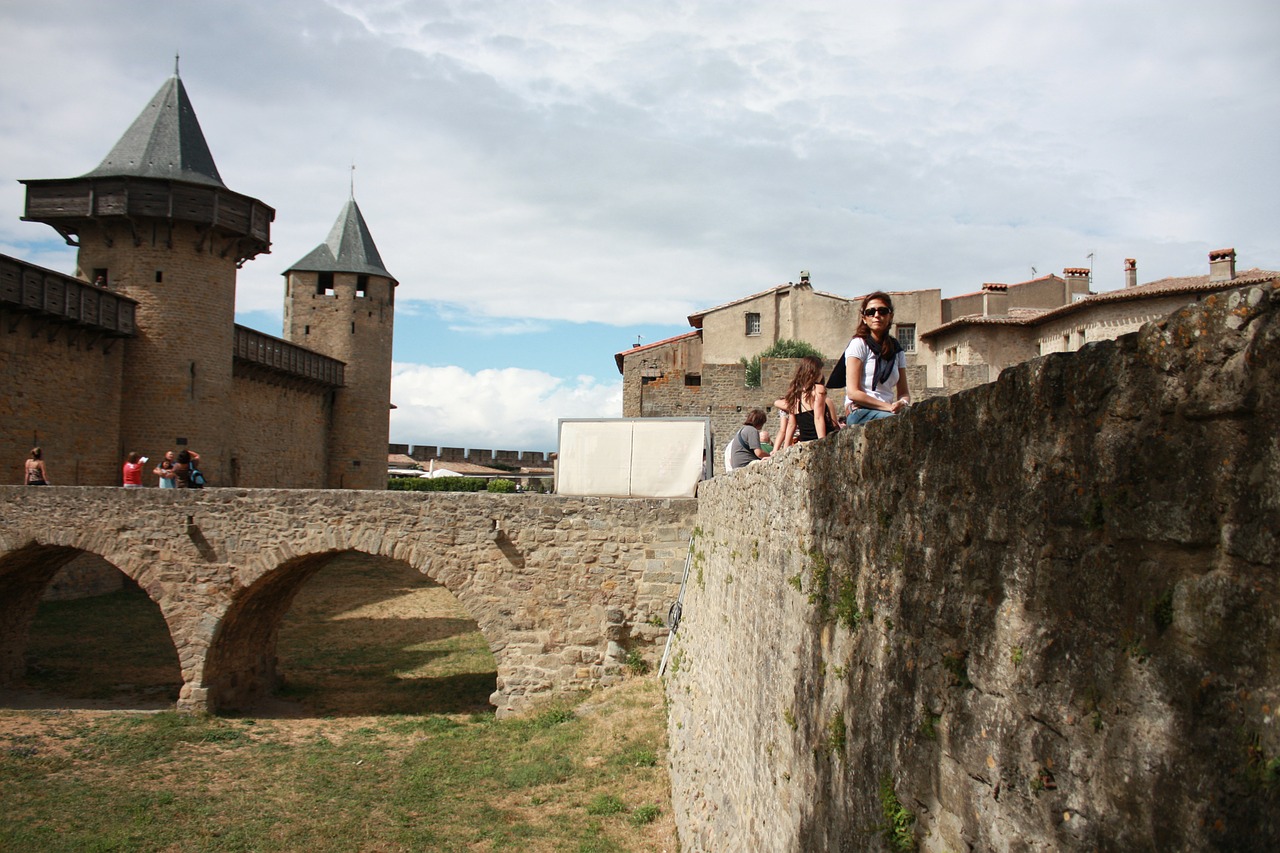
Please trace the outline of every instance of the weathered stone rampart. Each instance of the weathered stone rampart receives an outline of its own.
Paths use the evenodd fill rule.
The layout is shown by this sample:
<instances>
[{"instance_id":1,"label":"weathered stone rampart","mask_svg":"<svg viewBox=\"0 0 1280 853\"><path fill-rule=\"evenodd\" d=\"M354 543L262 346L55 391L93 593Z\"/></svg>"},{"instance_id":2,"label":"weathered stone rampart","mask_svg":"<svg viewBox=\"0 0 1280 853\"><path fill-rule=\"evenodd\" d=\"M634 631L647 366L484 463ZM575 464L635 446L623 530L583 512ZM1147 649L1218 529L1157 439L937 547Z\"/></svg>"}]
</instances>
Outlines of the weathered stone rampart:
<instances>
[{"instance_id":1,"label":"weathered stone rampart","mask_svg":"<svg viewBox=\"0 0 1280 853\"><path fill-rule=\"evenodd\" d=\"M1133 335L1019 365L988 386L919 404L902 416L848 431L702 485L691 572L666 677L675 814L684 850L978 850L1280 850L1280 292L1257 287L1213 296ZM887 840L897 825L904 847Z\"/></svg>"}]
</instances>

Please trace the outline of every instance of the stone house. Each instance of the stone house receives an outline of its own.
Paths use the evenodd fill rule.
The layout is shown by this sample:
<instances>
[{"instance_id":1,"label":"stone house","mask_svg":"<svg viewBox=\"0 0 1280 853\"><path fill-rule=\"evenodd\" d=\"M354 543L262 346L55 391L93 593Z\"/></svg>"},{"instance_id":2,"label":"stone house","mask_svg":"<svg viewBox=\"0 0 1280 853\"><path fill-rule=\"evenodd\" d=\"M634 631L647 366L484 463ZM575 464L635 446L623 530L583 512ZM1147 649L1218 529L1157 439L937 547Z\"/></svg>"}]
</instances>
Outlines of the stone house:
<instances>
[{"instance_id":1,"label":"stone house","mask_svg":"<svg viewBox=\"0 0 1280 853\"><path fill-rule=\"evenodd\" d=\"M923 347L931 352L940 369L944 393L950 393L994 380L1003 369L1042 355L1074 351L1089 343L1117 338L1188 303L1240 285L1280 281L1280 272L1255 269L1237 273L1235 249L1227 248L1209 253L1209 273L1199 276L1169 278L1138 285L1136 259L1126 259L1125 288L1096 294L1076 289L1070 302L1054 306L1014 308L1003 304L1003 285L984 285L982 310L961 315L921 335ZM1067 270L1068 278L1086 276L1087 270Z\"/></svg>"},{"instance_id":2,"label":"stone house","mask_svg":"<svg viewBox=\"0 0 1280 853\"><path fill-rule=\"evenodd\" d=\"M1206 294L1247 283L1272 279L1279 274L1255 269L1236 276L1234 249L1212 252L1208 276L1169 279L1138 286L1135 260L1127 260L1125 289L1092 294L1090 269L1074 268L1012 284L985 283L979 291L943 298L939 287L891 293L895 308L893 331L906 352L908 381L915 399L952 393L994 380L1003 368L1052 352L1076 349L1090 341L1114 338ZM782 395L795 367L789 360L762 360L761 387L746 387L741 360L754 357L782 338L806 341L824 354L829 369L842 353L855 329L861 296L847 298L813 289L808 273L802 273L798 283L791 282L692 314L687 318L694 331L615 353L615 362L623 378L623 417L710 417L717 444L732 436L751 408L772 409L772 402Z\"/></svg>"}]
</instances>

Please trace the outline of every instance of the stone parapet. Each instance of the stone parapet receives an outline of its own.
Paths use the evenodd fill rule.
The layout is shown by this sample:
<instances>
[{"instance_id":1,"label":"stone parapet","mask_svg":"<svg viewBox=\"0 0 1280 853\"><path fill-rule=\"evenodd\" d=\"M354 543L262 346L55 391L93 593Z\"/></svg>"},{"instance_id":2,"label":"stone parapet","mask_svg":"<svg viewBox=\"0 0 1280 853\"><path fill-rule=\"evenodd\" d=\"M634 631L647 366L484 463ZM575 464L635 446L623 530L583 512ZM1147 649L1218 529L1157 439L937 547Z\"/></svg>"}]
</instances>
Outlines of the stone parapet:
<instances>
[{"instance_id":1,"label":"stone parapet","mask_svg":"<svg viewBox=\"0 0 1280 853\"><path fill-rule=\"evenodd\" d=\"M1021 364L981 388L919 404L901 415L787 451L774 461L704 483L681 621L666 672L674 814L685 851L885 849L884 829L895 816L920 850L1267 850L1280 848L1280 725L1280 588L1280 293L1268 286L1214 295L1120 340Z\"/></svg>"}]
</instances>

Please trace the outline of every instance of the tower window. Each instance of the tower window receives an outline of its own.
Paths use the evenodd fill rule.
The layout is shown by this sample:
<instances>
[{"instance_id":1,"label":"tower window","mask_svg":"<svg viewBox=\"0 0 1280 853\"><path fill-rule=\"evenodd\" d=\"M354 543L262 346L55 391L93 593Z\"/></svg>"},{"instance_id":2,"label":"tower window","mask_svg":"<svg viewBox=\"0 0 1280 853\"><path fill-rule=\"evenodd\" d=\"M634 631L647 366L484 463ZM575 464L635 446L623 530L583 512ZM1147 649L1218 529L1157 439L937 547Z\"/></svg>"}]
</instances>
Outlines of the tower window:
<instances>
[{"instance_id":1,"label":"tower window","mask_svg":"<svg viewBox=\"0 0 1280 853\"><path fill-rule=\"evenodd\" d=\"M355 298L365 298L368 294L369 275L358 275L357 280Z\"/></svg>"},{"instance_id":2,"label":"tower window","mask_svg":"<svg viewBox=\"0 0 1280 853\"><path fill-rule=\"evenodd\" d=\"M351 333L354 334L356 333L356 325L354 321L352 321L351 326Z\"/></svg>"},{"instance_id":3,"label":"tower window","mask_svg":"<svg viewBox=\"0 0 1280 853\"><path fill-rule=\"evenodd\" d=\"M95 285L102 287L107 287L108 283L108 268L94 268L93 273L93 281Z\"/></svg>"},{"instance_id":4,"label":"tower window","mask_svg":"<svg viewBox=\"0 0 1280 853\"><path fill-rule=\"evenodd\" d=\"M331 296L335 296L334 283L334 274L331 272L322 272L318 274L316 295Z\"/></svg>"},{"instance_id":5,"label":"tower window","mask_svg":"<svg viewBox=\"0 0 1280 853\"><path fill-rule=\"evenodd\" d=\"M159 270L155 270L155 283L163 283L163 271Z\"/></svg>"}]
</instances>

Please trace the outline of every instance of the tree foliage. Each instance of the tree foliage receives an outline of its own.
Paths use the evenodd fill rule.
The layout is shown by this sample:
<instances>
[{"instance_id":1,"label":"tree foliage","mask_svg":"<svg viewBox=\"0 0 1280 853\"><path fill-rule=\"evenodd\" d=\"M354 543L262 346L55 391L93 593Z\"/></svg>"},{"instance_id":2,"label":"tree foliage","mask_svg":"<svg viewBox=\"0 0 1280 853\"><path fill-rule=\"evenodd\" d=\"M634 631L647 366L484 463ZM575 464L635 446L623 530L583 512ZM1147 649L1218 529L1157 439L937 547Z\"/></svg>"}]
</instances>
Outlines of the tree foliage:
<instances>
[{"instance_id":1,"label":"tree foliage","mask_svg":"<svg viewBox=\"0 0 1280 853\"><path fill-rule=\"evenodd\" d=\"M739 360L745 369L745 383L747 387L761 387L761 358L797 358L808 356L825 357L816 348L806 342L792 339L780 339L762 352L749 360L744 357Z\"/></svg>"}]
</instances>

